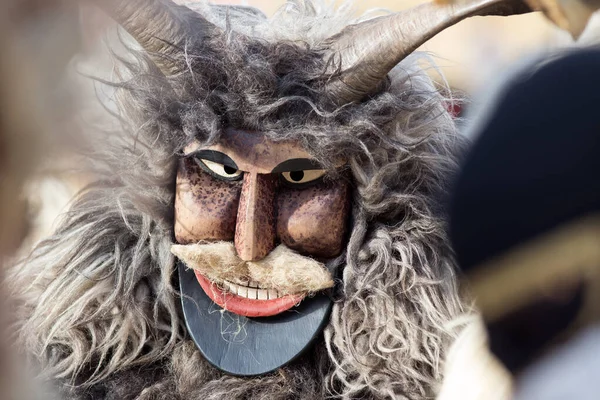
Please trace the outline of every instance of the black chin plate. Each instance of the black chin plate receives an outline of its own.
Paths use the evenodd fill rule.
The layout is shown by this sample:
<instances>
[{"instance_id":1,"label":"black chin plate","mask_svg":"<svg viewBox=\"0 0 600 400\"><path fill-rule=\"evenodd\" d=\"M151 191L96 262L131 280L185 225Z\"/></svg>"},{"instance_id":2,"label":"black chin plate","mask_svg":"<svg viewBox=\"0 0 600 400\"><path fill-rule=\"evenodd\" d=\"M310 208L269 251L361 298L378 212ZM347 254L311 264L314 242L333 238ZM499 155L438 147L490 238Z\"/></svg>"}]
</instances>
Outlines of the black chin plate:
<instances>
[{"instance_id":1,"label":"black chin plate","mask_svg":"<svg viewBox=\"0 0 600 400\"><path fill-rule=\"evenodd\" d=\"M249 318L228 312L213 302L204 292L197 280L193 270L187 268L178 260L179 277L183 311L188 331L202 354L212 365L228 374L239 376L254 376L268 373L292 361L308 348L325 327L331 311L332 301L327 295L320 294L302 301L298 306L272 317Z\"/></svg>"}]
</instances>

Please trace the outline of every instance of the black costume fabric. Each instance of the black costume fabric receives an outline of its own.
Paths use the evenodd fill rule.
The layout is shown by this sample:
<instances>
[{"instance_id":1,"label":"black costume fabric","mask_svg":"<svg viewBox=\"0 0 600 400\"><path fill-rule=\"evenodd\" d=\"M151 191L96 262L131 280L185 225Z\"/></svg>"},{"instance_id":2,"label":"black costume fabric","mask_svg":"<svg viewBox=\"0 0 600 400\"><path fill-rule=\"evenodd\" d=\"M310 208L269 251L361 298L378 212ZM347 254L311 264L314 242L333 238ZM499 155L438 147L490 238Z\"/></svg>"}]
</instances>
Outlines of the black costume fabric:
<instances>
[{"instance_id":1,"label":"black costume fabric","mask_svg":"<svg viewBox=\"0 0 600 400\"><path fill-rule=\"evenodd\" d=\"M594 49L569 53L538 64L513 79L504 90L493 110L479 126L478 139L467 157L455 186L451 208L451 237L460 266L468 273L478 269L480 265L505 253L524 243L568 222L600 210L600 179L596 176L600 170L600 115L598 111L600 100L600 52ZM488 326L492 349L513 372L523 367L552 339L572 322L581 304L583 287L579 287L569 302L563 304L541 301L506 317Z\"/></svg>"}]
</instances>

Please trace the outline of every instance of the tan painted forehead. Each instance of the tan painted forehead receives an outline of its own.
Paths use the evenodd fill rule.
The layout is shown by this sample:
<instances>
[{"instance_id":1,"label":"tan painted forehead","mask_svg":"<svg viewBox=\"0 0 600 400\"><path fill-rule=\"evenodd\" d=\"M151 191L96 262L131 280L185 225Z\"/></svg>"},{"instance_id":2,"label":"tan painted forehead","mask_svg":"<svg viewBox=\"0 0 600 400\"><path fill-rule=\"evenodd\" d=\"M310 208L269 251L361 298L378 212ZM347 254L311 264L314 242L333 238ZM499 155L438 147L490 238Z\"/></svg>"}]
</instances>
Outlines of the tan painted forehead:
<instances>
[{"instance_id":1,"label":"tan painted forehead","mask_svg":"<svg viewBox=\"0 0 600 400\"><path fill-rule=\"evenodd\" d=\"M241 171L248 172L254 172L264 174L270 173L278 165L286 160L300 158L312 158L297 141L272 141L263 134L257 132L253 132L231 129L227 129L221 136L219 143L211 146L204 147L195 141L191 143L184 149L184 153L187 154L202 149L219 151L229 156L236 164Z\"/></svg>"}]
</instances>

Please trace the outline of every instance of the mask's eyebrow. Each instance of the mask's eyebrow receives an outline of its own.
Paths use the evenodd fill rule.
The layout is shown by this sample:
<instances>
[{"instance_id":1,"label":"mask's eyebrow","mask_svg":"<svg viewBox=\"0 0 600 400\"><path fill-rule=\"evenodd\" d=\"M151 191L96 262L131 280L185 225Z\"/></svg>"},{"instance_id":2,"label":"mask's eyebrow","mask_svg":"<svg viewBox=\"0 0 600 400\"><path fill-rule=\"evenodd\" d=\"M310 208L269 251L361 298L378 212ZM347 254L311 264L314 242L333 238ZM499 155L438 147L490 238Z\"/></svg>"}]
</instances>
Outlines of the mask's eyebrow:
<instances>
[{"instance_id":1,"label":"mask's eyebrow","mask_svg":"<svg viewBox=\"0 0 600 400\"><path fill-rule=\"evenodd\" d=\"M221 152L214 150L209 150L205 149L203 150L198 150L191 153L187 156L192 156L199 159L203 159L221 164L235 169L239 169L235 162L227 155Z\"/></svg>"},{"instance_id":2,"label":"mask's eyebrow","mask_svg":"<svg viewBox=\"0 0 600 400\"><path fill-rule=\"evenodd\" d=\"M297 158L295 159L291 159L284 161L276 166L272 171L272 173L277 173L297 171L308 170L319 170L324 168L314 159L302 158Z\"/></svg>"}]
</instances>

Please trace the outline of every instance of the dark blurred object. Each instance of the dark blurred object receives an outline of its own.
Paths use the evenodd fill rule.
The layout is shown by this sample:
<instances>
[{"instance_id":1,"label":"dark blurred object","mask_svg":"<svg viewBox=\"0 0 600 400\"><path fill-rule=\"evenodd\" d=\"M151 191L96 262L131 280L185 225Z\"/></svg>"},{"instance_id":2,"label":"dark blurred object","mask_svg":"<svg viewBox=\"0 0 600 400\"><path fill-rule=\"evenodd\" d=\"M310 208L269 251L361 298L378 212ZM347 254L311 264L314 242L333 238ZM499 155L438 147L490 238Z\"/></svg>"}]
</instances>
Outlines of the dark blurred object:
<instances>
[{"instance_id":1,"label":"dark blurred object","mask_svg":"<svg viewBox=\"0 0 600 400\"><path fill-rule=\"evenodd\" d=\"M18 248L27 232L28 216L26 202L23 197L23 185L47 154L51 143L59 141L54 133L63 129L61 119L69 112L66 108L68 103L60 90L67 64L79 47L78 10L74 1L60 0L1 0L0 5L0 231L0 279L4 260ZM31 384L19 385L23 378L16 372L18 364L6 341L5 325L7 320L5 296L1 296L0 309L0 398L4 400L25 398Z\"/></svg>"},{"instance_id":2,"label":"dark blurred object","mask_svg":"<svg viewBox=\"0 0 600 400\"><path fill-rule=\"evenodd\" d=\"M579 37L586 27L593 13L600 8L600 0L521 0L525 3L533 10L543 12L545 16L560 28L570 32L575 39ZM436 2L443 5L454 4L462 4L471 2L474 0L436 0Z\"/></svg>"},{"instance_id":3,"label":"dark blurred object","mask_svg":"<svg viewBox=\"0 0 600 400\"><path fill-rule=\"evenodd\" d=\"M512 372L518 372L534 361L549 348L569 339L580 329L598 322L600 302L600 152L600 75L600 51L586 50L567 54L537 65L510 82L496 103L476 127L479 137L466 159L456 184L451 209L451 237L459 263L467 274L469 288L488 325L491 349Z\"/></svg>"}]
</instances>

